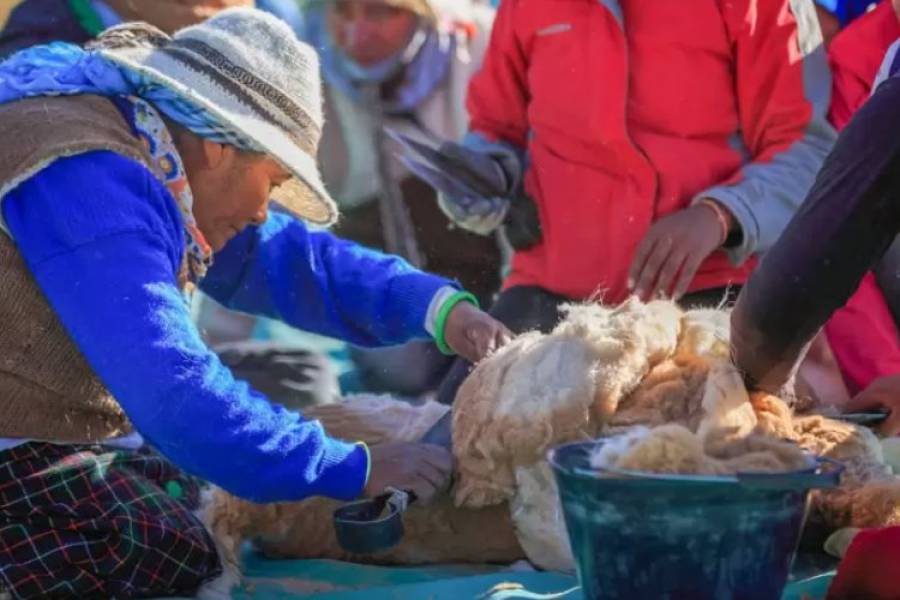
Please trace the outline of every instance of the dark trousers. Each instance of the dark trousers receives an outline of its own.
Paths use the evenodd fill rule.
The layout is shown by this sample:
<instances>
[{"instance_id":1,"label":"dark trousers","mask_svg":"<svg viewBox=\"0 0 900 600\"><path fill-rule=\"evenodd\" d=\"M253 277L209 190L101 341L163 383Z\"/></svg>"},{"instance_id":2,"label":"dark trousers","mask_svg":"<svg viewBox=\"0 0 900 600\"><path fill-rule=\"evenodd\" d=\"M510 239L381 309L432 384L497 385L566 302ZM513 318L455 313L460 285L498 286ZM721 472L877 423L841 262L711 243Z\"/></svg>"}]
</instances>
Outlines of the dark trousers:
<instances>
[{"instance_id":1,"label":"dark trousers","mask_svg":"<svg viewBox=\"0 0 900 600\"><path fill-rule=\"evenodd\" d=\"M575 301L550 292L539 287L529 286L516 286L501 292L490 311L492 316L507 326L515 334L537 329L544 333L549 333L560 321L560 306ZM705 290L686 295L678 303L683 309L690 309L734 304L739 289L732 287ZM463 359L457 358L438 390L437 401L446 404L452 404L458 389L472 369L472 364Z\"/></svg>"}]
</instances>

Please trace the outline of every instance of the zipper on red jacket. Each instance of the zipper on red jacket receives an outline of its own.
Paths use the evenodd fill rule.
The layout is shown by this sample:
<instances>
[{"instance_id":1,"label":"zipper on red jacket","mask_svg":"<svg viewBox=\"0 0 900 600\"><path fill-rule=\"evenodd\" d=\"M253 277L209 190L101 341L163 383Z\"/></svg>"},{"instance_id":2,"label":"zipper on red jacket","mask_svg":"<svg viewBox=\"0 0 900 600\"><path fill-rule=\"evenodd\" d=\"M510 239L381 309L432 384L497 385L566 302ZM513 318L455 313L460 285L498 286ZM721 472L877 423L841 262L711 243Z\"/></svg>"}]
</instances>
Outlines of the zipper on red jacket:
<instances>
[{"instance_id":1,"label":"zipper on red jacket","mask_svg":"<svg viewBox=\"0 0 900 600\"><path fill-rule=\"evenodd\" d=\"M634 151L642 157L647 165L651 168L653 175L652 203L654 220L657 214L658 202L657 198L659 187L659 175L656 169L646 153L631 137L630 132L628 113L628 107L630 96L630 54L629 43L626 31L624 10L622 12L622 20L620 24L620 29L623 39L625 51L624 57L625 63L625 96L624 100L623 113L625 129L625 139ZM604 9L611 12L604 2L600 2ZM619 4L619 0L610 0ZM612 15L614 19L616 15Z\"/></svg>"}]
</instances>

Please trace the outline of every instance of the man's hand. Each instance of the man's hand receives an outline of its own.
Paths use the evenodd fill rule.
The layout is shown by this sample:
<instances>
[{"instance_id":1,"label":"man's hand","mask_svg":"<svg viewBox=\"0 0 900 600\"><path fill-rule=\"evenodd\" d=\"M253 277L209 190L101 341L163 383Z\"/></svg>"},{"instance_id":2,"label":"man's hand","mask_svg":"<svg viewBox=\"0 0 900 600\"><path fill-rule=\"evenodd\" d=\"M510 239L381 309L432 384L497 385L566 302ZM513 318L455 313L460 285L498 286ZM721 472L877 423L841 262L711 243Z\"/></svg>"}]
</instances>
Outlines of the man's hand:
<instances>
[{"instance_id":1,"label":"man's hand","mask_svg":"<svg viewBox=\"0 0 900 600\"><path fill-rule=\"evenodd\" d=\"M900 434L900 375L892 375L879 378L872 383L849 402L844 409L844 412L859 412L882 408L890 410L890 414L886 421L878 427L878 433L884 436L892 436Z\"/></svg>"},{"instance_id":2,"label":"man's hand","mask_svg":"<svg viewBox=\"0 0 900 600\"><path fill-rule=\"evenodd\" d=\"M724 243L727 232L713 208L702 204L697 204L661 219L654 224L638 247L629 272L629 288L643 300L647 301L662 296L678 300L684 295L702 262ZM722 217L730 218L729 213L722 207ZM729 228L732 223L726 223Z\"/></svg>"},{"instance_id":3,"label":"man's hand","mask_svg":"<svg viewBox=\"0 0 900 600\"><path fill-rule=\"evenodd\" d=\"M413 492L417 498L417 502L426 503L448 487L452 470L453 460L449 451L437 445L413 443L390 443L370 447L371 468L369 478L363 494L368 497L375 497L385 492L386 488L391 487L401 490Z\"/></svg>"},{"instance_id":4,"label":"man's hand","mask_svg":"<svg viewBox=\"0 0 900 600\"><path fill-rule=\"evenodd\" d=\"M514 335L501 323L469 302L459 302L452 310L447 318L444 329L444 338L448 347L474 364L509 341Z\"/></svg>"}]
</instances>

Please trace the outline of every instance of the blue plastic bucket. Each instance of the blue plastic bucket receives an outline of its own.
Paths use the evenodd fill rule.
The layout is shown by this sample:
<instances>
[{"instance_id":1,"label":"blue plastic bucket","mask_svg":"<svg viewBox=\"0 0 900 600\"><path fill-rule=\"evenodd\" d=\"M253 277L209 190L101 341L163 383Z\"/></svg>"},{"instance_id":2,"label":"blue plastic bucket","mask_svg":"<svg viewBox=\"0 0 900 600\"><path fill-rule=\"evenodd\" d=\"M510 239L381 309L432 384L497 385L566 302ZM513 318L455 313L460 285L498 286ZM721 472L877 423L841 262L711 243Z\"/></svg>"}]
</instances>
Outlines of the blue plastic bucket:
<instances>
[{"instance_id":1,"label":"blue plastic bucket","mask_svg":"<svg viewBox=\"0 0 900 600\"><path fill-rule=\"evenodd\" d=\"M810 468L798 471L774 474L740 474L733 476L664 475L620 470L597 471L589 466L589 456L603 441L565 445L550 452L549 458L557 481L566 523L585 598L592 600L622 599L685 600L777 600L783 592L805 518L809 489L836 487L843 467L829 460L810 457Z\"/></svg>"}]
</instances>

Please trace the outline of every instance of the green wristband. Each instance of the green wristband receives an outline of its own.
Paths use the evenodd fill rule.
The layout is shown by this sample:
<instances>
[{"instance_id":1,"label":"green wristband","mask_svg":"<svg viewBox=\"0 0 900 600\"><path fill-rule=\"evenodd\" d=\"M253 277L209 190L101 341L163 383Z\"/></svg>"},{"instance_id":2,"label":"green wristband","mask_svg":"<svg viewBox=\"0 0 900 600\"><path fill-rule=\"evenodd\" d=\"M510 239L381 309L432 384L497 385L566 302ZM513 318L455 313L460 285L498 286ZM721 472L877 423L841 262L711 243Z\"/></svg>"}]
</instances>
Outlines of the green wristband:
<instances>
[{"instance_id":1,"label":"green wristband","mask_svg":"<svg viewBox=\"0 0 900 600\"><path fill-rule=\"evenodd\" d=\"M435 324L435 342L439 350L445 355L452 356L456 354L447 344L445 338L445 331L446 322L452 310L461 302L466 301L479 308L478 299L471 293L464 291L460 291L453 295L444 302L438 312Z\"/></svg>"},{"instance_id":2,"label":"green wristband","mask_svg":"<svg viewBox=\"0 0 900 600\"><path fill-rule=\"evenodd\" d=\"M104 28L101 18L91 4L89 0L68 0L69 7L79 24L91 37L96 37Z\"/></svg>"}]
</instances>

